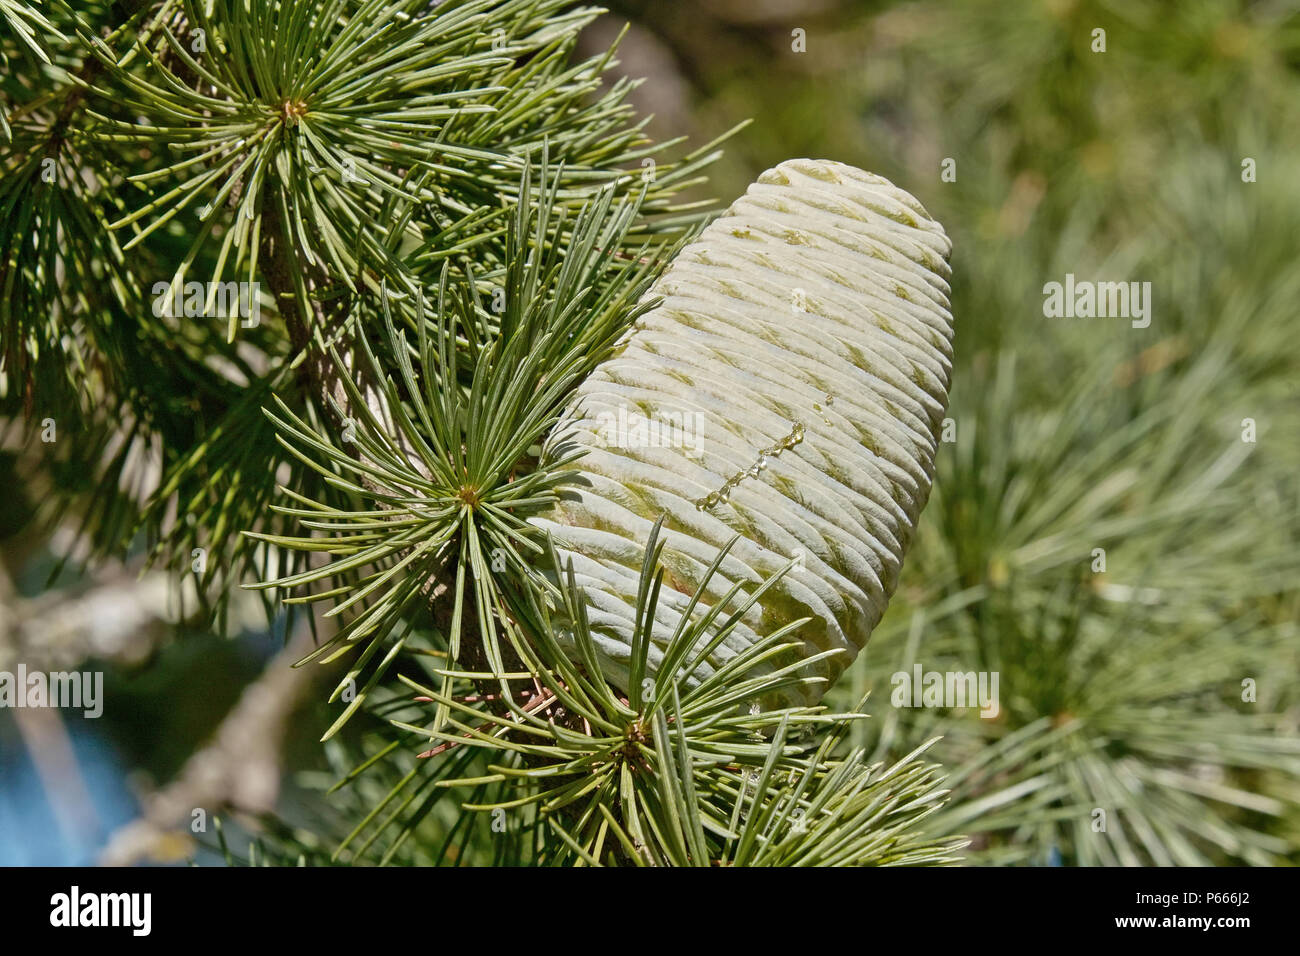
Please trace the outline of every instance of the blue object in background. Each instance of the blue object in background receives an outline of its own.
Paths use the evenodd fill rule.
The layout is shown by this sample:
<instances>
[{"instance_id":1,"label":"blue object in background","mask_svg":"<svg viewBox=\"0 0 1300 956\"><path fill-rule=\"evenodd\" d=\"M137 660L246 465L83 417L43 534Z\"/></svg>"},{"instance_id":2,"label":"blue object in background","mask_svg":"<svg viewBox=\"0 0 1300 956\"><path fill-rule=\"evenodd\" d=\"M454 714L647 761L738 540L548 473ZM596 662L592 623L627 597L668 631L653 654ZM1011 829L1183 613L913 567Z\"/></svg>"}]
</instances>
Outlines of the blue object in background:
<instances>
[{"instance_id":1,"label":"blue object in background","mask_svg":"<svg viewBox=\"0 0 1300 956\"><path fill-rule=\"evenodd\" d=\"M126 786L125 771L109 743L78 715L64 720L88 802L87 813L78 815L74 825L61 824L31 757L13 725L13 716L0 710L0 866L48 866L93 865L113 831L138 816L138 805Z\"/></svg>"}]
</instances>

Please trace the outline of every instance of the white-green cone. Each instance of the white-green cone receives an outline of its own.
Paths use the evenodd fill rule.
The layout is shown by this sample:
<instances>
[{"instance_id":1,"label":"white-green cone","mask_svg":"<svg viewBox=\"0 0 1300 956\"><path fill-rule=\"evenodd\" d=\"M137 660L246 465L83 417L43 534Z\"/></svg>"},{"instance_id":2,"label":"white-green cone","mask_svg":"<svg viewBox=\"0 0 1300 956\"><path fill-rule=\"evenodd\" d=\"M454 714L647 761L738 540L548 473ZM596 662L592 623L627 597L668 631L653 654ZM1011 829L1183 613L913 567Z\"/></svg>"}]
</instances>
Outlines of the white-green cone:
<instances>
[{"instance_id":1,"label":"white-green cone","mask_svg":"<svg viewBox=\"0 0 1300 956\"><path fill-rule=\"evenodd\" d=\"M953 329L949 303L948 238L915 198L880 177L829 161L790 160L769 171L680 254L650 292L664 301L638 321L616 350L579 388L546 451L574 442L588 453L576 465L591 486L574 489L554 512L539 520L586 590L590 621L611 680L625 684L638 582L648 532L663 513L666 579L654 635L662 647L721 546L738 533L742 536L699 603L700 612L739 579L757 584L801 556L799 565L762 597L714 660L798 618L812 618L798 633L808 656L833 648L844 652L817 663L812 671L830 679L790 702L814 702L862 647L884 612L932 481L934 456L947 401ZM652 669L661 655L651 648Z\"/></svg>"}]
</instances>

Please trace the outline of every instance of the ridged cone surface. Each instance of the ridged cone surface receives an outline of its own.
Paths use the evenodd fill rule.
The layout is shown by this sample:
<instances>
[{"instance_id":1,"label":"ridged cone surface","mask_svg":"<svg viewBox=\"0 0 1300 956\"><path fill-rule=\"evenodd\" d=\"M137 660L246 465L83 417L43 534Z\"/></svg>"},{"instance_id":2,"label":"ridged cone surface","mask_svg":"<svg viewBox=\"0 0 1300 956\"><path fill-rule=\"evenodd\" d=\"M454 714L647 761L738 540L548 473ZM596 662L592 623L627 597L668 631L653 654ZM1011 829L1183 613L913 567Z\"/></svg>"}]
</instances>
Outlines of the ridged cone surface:
<instances>
[{"instance_id":1,"label":"ridged cone surface","mask_svg":"<svg viewBox=\"0 0 1300 956\"><path fill-rule=\"evenodd\" d=\"M697 606L699 614L739 579L756 585L800 556L801 563L762 597L712 659L714 664L793 619L812 618L797 633L806 657L835 647L843 652L809 669L830 679L778 702L813 703L862 648L885 610L930 487L951 372L953 325L949 302L949 240L916 199L880 177L834 161L790 160L768 171L679 255L649 293L664 300L635 324L614 352L578 389L544 455L575 443L587 451L577 465L584 479L555 510L539 519L586 590L588 614L610 680L625 685L640 570L649 530L663 513L666 577L654 630L651 669L720 548L738 532L741 537Z\"/></svg>"}]
</instances>

